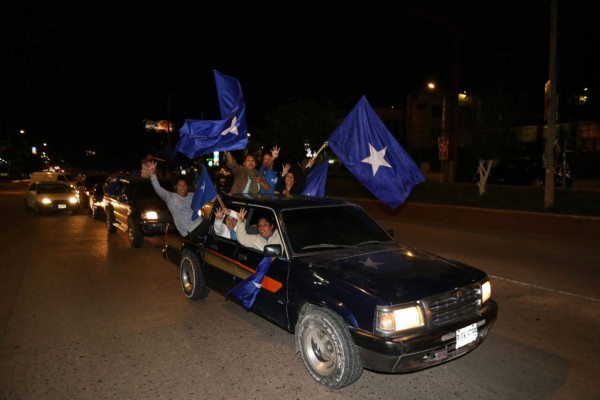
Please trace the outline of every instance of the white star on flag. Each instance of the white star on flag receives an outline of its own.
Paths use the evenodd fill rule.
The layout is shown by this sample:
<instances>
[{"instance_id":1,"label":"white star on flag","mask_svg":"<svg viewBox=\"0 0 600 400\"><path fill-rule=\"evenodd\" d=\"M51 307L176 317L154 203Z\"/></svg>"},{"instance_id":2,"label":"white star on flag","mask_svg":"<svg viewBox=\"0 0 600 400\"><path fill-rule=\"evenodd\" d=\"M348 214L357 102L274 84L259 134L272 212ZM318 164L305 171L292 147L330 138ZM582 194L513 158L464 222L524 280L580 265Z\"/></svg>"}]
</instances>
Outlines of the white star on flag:
<instances>
[{"instance_id":1,"label":"white star on flag","mask_svg":"<svg viewBox=\"0 0 600 400\"><path fill-rule=\"evenodd\" d=\"M370 156L360 161L367 163L372 164L373 177L376 174L380 166L392 168L390 164L384 159L386 153L387 147L385 147L378 151L373 147L371 143L369 143Z\"/></svg>"},{"instance_id":2,"label":"white star on flag","mask_svg":"<svg viewBox=\"0 0 600 400\"><path fill-rule=\"evenodd\" d=\"M366 261L360 261L365 267L369 268L373 268L377 269L378 265L382 265L384 263L373 262L370 258L369 256Z\"/></svg>"},{"instance_id":3,"label":"white star on flag","mask_svg":"<svg viewBox=\"0 0 600 400\"><path fill-rule=\"evenodd\" d=\"M231 126L223 131L222 133L221 131L221 135L226 135L231 132L232 133L236 135L238 135L238 130L236 125L237 123L237 116L234 116L232 120Z\"/></svg>"}]
</instances>

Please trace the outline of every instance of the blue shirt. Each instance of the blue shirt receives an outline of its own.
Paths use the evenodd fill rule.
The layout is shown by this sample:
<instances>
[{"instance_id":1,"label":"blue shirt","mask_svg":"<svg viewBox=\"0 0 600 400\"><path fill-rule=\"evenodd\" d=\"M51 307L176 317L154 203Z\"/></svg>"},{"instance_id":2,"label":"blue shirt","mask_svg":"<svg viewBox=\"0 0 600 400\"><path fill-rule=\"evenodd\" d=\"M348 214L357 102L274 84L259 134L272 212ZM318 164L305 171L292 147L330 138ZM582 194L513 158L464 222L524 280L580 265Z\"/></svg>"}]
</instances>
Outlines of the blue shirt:
<instances>
[{"instance_id":1,"label":"blue shirt","mask_svg":"<svg viewBox=\"0 0 600 400\"><path fill-rule=\"evenodd\" d=\"M268 168L268 169L263 166L261 166L259 170L259 173L261 173L269 184L270 185L270 189L268 191L261 188L259 192L259 194L273 194L278 178L277 174L272 168Z\"/></svg>"}]
</instances>

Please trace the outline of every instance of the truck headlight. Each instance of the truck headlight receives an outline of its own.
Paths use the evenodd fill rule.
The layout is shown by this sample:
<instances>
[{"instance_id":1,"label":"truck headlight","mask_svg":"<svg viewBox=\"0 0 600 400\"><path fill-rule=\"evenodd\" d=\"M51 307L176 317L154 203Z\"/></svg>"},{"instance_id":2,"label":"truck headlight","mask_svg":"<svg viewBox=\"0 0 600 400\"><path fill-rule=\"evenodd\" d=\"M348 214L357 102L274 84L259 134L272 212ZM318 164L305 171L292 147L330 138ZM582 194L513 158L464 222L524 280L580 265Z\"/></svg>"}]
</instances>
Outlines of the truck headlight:
<instances>
[{"instance_id":1,"label":"truck headlight","mask_svg":"<svg viewBox=\"0 0 600 400\"><path fill-rule=\"evenodd\" d=\"M425 323L421 306L415 305L414 306L391 308L382 308L377 311L376 329L383 333L390 333L407 330L424 326Z\"/></svg>"},{"instance_id":2,"label":"truck headlight","mask_svg":"<svg viewBox=\"0 0 600 400\"><path fill-rule=\"evenodd\" d=\"M51 204L53 202L48 198L42 198L41 203L45 205Z\"/></svg>"},{"instance_id":3,"label":"truck headlight","mask_svg":"<svg viewBox=\"0 0 600 400\"><path fill-rule=\"evenodd\" d=\"M481 298L482 304L483 304L488 301L491 297L491 285L490 281L487 281L481 285Z\"/></svg>"},{"instance_id":4,"label":"truck headlight","mask_svg":"<svg viewBox=\"0 0 600 400\"><path fill-rule=\"evenodd\" d=\"M149 220L157 220L158 218L158 213L155 211L146 211L143 216L144 219Z\"/></svg>"},{"instance_id":5,"label":"truck headlight","mask_svg":"<svg viewBox=\"0 0 600 400\"><path fill-rule=\"evenodd\" d=\"M75 196L69 198L69 203L72 204L77 204L79 202L77 197L73 197Z\"/></svg>"}]
</instances>

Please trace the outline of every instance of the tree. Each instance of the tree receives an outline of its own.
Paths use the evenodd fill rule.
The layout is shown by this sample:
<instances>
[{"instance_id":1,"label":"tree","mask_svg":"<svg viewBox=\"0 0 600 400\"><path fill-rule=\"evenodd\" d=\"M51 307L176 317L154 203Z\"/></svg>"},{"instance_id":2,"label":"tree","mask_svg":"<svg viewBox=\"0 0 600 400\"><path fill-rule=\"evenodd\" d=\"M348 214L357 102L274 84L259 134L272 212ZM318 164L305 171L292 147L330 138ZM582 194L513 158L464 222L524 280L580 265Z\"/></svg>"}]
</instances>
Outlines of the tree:
<instances>
[{"instance_id":1,"label":"tree","mask_svg":"<svg viewBox=\"0 0 600 400\"><path fill-rule=\"evenodd\" d=\"M515 138L511 131L511 124L516 102L514 97L504 88L497 86L483 93L478 101L471 101L460 108L460 128L469 142L478 158L478 165L477 169L479 176L478 186L480 196L485 193L487 180L495 160L503 156L515 146Z\"/></svg>"}]
</instances>

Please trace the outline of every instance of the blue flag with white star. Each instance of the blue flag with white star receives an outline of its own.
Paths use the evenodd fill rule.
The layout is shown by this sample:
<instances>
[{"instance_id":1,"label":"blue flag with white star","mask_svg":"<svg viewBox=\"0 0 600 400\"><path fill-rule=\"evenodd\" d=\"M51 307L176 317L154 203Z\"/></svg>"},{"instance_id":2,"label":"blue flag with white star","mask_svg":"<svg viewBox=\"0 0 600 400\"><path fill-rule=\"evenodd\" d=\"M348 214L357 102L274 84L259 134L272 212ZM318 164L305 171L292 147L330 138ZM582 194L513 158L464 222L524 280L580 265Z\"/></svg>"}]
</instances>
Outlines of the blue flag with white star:
<instances>
[{"instance_id":1,"label":"blue flag with white star","mask_svg":"<svg viewBox=\"0 0 600 400\"><path fill-rule=\"evenodd\" d=\"M222 120L198 120L186 119L184 125L179 131L180 137L176 146L176 151L183 153L189 158L193 160L203 155L211 154L215 151L231 151L245 148L247 144L247 135L241 136L232 132L235 128L238 120L233 116Z\"/></svg>"},{"instance_id":2,"label":"blue flag with white star","mask_svg":"<svg viewBox=\"0 0 600 400\"><path fill-rule=\"evenodd\" d=\"M215 71L214 73L222 120L202 120L186 119L184 125L179 131L180 137L175 149L191 159L195 159L203 155L210 154L216 151L232 151L246 148L248 140L247 135L247 127L245 105L240 84L238 80Z\"/></svg>"},{"instance_id":3,"label":"blue flag with white star","mask_svg":"<svg viewBox=\"0 0 600 400\"><path fill-rule=\"evenodd\" d=\"M232 116L236 116L236 131L239 136L243 136L245 141L247 142L247 135L246 108L241 86L237 79L213 70L219 101L221 116L221 118L226 119Z\"/></svg>"},{"instance_id":4,"label":"blue flag with white star","mask_svg":"<svg viewBox=\"0 0 600 400\"><path fill-rule=\"evenodd\" d=\"M328 140L328 145L342 162L365 187L382 202L391 208L396 208L409 196L414 186L425 181L420 169L387 128L370 105L364 95L358 103L331 135Z\"/></svg>"},{"instance_id":5,"label":"blue flag with white star","mask_svg":"<svg viewBox=\"0 0 600 400\"><path fill-rule=\"evenodd\" d=\"M307 175L305 179L305 185L303 190L301 194L307 196L313 196L324 197L325 193L326 181L328 169L328 162L326 161L318 165L312 168L312 169Z\"/></svg>"},{"instance_id":6,"label":"blue flag with white star","mask_svg":"<svg viewBox=\"0 0 600 400\"><path fill-rule=\"evenodd\" d=\"M192 199L191 207L194 212L192 215L192 220L196 220L198 217L198 212L202 207L205 204L215 198L218 194L214 185L207 171L207 167L203 165L201 174L197 179L194 192Z\"/></svg>"},{"instance_id":7,"label":"blue flag with white star","mask_svg":"<svg viewBox=\"0 0 600 400\"><path fill-rule=\"evenodd\" d=\"M247 311L252 307L261 288L262 282L273 260L271 257L265 256L259 263L256 269L255 273L239 283L227 293L227 296L231 296L238 300Z\"/></svg>"}]
</instances>

